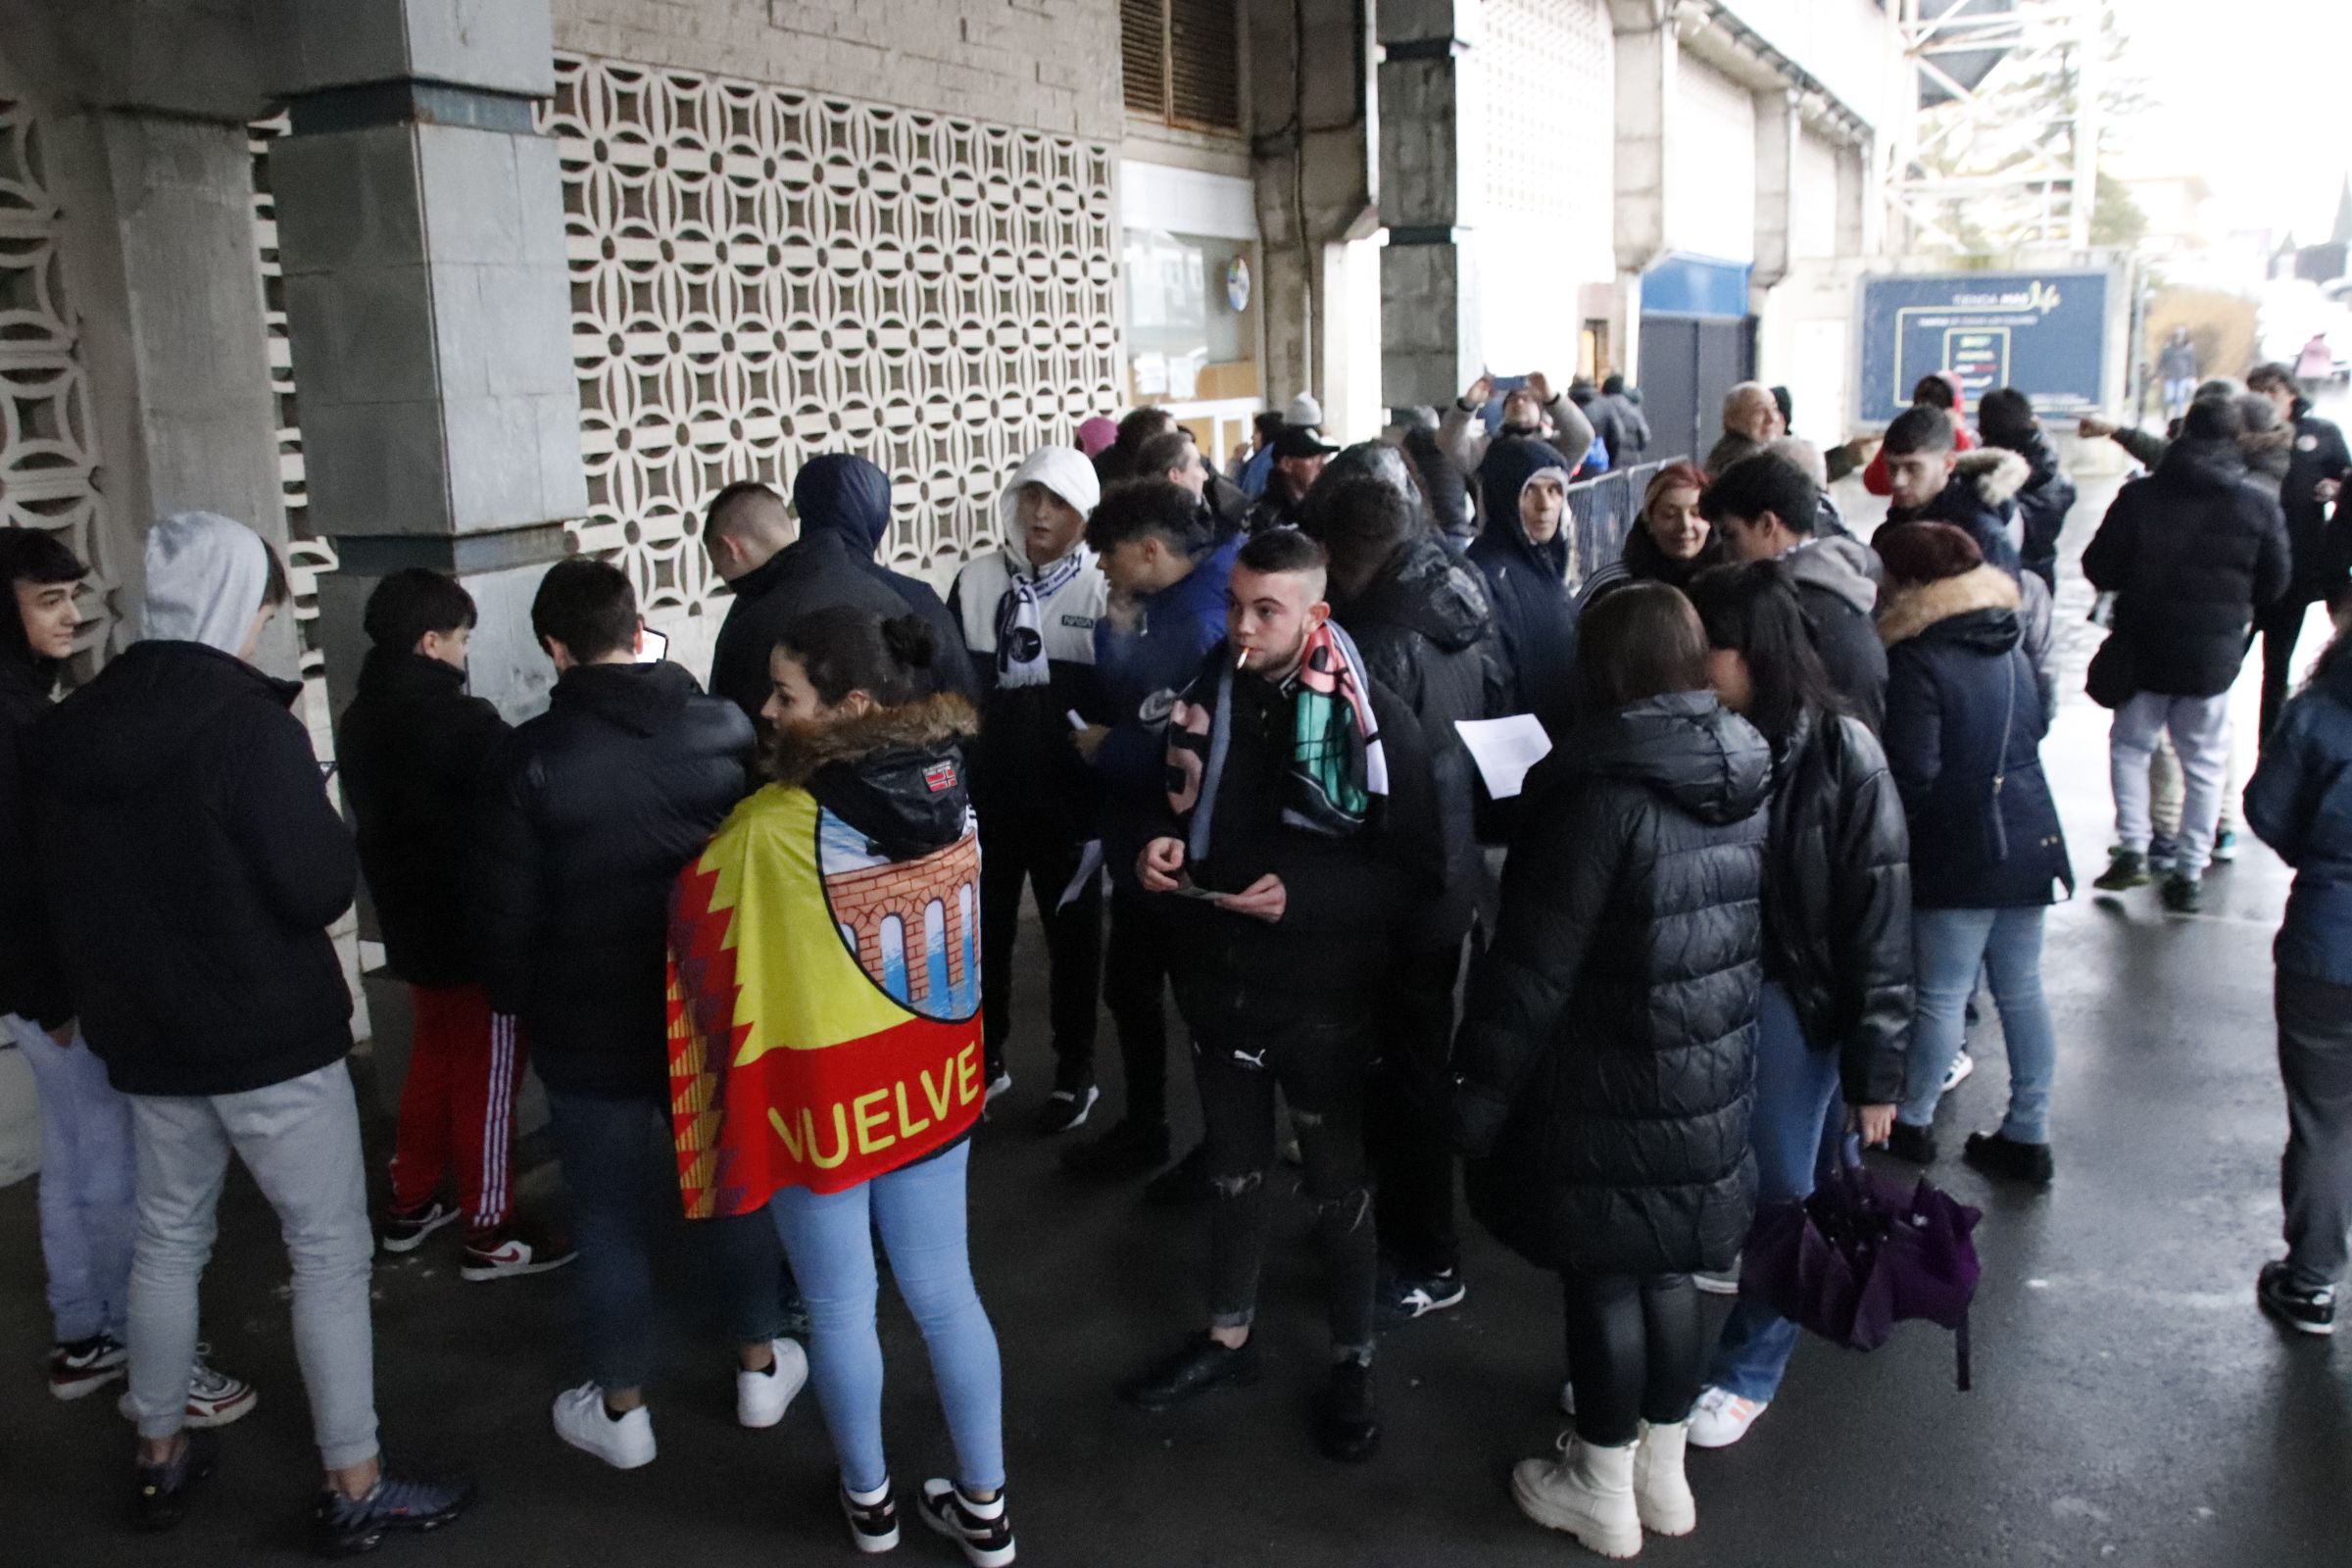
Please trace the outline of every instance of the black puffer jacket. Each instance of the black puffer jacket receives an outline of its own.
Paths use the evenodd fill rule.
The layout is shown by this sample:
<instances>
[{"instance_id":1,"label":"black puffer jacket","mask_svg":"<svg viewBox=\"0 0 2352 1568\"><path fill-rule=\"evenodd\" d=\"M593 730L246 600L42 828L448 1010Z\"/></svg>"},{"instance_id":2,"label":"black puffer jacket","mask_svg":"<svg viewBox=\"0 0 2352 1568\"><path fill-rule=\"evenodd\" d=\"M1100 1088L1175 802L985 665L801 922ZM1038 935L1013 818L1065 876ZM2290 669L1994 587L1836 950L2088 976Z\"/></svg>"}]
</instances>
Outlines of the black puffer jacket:
<instances>
[{"instance_id":1,"label":"black puffer jacket","mask_svg":"<svg viewBox=\"0 0 2352 1568\"><path fill-rule=\"evenodd\" d=\"M274 680L229 655L191 641L136 643L34 727L25 755L34 858L56 951L86 1040L123 1093L171 1096L223 1095L270 1087L329 1065L351 1050L351 998L327 929L351 906L359 875L351 836L328 800L307 730L288 709L302 694L297 683Z\"/></svg>"},{"instance_id":2,"label":"black puffer jacket","mask_svg":"<svg viewBox=\"0 0 2352 1568\"><path fill-rule=\"evenodd\" d=\"M1575 602L1566 582L1574 518L1564 515L1559 532L1543 545L1532 541L1520 521L1519 497L1533 476L1546 469L1557 471L1565 483L1571 465L1547 442L1507 436L1491 443L1480 470L1485 523L1466 555L1484 575L1490 589L1508 698L1505 712L1533 712L1560 732L1573 712L1577 644Z\"/></svg>"},{"instance_id":3,"label":"black puffer jacket","mask_svg":"<svg viewBox=\"0 0 2352 1568\"><path fill-rule=\"evenodd\" d=\"M715 641L710 668L710 691L737 706L754 724L773 691L769 660L777 643L794 622L811 612L839 605L867 609L889 618L908 613L908 605L875 572L869 556L856 556L842 534L810 531L730 585L734 596Z\"/></svg>"},{"instance_id":4,"label":"black puffer jacket","mask_svg":"<svg viewBox=\"0 0 2352 1568\"><path fill-rule=\"evenodd\" d=\"M414 652L376 647L364 662L355 696L344 713L337 748L341 777L357 832L359 854L393 975L416 985L452 988L480 979L470 886L475 825L488 758L510 729L491 703L466 694L463 670Z\"/></svg>"},{"instance_id":5,"label":"black puffer jacket","mask_svg":"<svg viewBox=\"0 0 2352 1568\"><path fill-rule=\"evenodd\" d=\"M2028 460L2013 452L1995 447L1959 454L1953 472L1943 488L1924 506L1917 508L1890 507L1885 528L1910 522L1940 522L1961 528L1976 541L1986 563L2015 575L2022 571L2020 542L2024 537L2017 499L2032 475Z\"/></svg>"},{"instance_id":6,"label":"black puffer jacket","mask_svg":"<svg viewBox=\"0 0 2352 1568\"><path fill-rule=\"evenodd\" d=\"M1811 1046L1838 1053L1847 1104L1887 1104L1901 1099L1913 994L1910 848L1903 804L1878 739L1860 721L1839 715L1806 720L1784 748L1776 771L1764 897L1767 975L1786 988Z\"/></svg>"},{"instance_id":7,"label":"black puffer jacket","mask_svg":"<svg viewBox=\"0 0 2352 1568\"><path fill-rule=\"evenodd\" d=\"M53 1028L71 1016L72 1007L48 942L47 918L38 897L26 813L23 752L34 722L50 710L56 669L51 662L34 657L24 644L14 605L0 605L0 1014L13 1013Z\"/></svg>"},{"instance_id":8,"label":"black puffer jacket","mask_svg":"<svg viewBox=\"0 0 2352 1568\"><path fill-rule=\"evenodd\" d=\"M1352 602L1339 606L1335 616L1354 640L1373 678L1412 710L1429 752L1435 802L1445 852L1445 890L1439 901L1416 910L1406 923L1406 940L1418 946L1448 946L1467 934L1486 868L1474 828L1476 769L1455 723L1487 718L1487 652L1492 616L1480 575L1431 537L1413 542L1399 562Z\"/></svg>"},{"instance_id":9,"label":"black puffer jacket","mask_svg":"<svg viewBox=\"0 0 2352 1568\"><path fill-rule=\"evenodd\" d=\"M2205 698L2229 691L2242 666L2253 617L2288 591L2291 567L2285 523L2277 495L2251 480L2233 444L2182 439L2167 449L2154 474L2125 484L2082 559L2083 571L2094 589L2118 594L2110 635L2125 639L2132 686L2136 692Z\"/></svg>"},{"instance_id":10,"label":"black puffer jacket","mask_svg":"<svg viewBox=\"0 0 2352 1568\"><path fill-rule=\"evenodd\" d=\"M2313 414L2307 400L2296 400L2292 455L2279 492L2294 564L2289 597L2302 606L2328 598L2342 583L2352 563L2352 550L2347 550L2345 521L2339 519L2331 534L2326 506L2316 495L2321 481L2352 476L2352 453L2339 426Z\"/></svg>"},{"instance_id":11,"label":"black puffer jacket","mask_svg":"<svg viewBox=\"0 0 2352 1568\"><path fill-rule=\"evenodd\" d=\"M604 1098L666 1097L664 968L669 897L675 877L748 790L746 761L755 741L750 723L733 706L703 694L683 667L662 663L580 665L564 672L554 689L549 711L515 729L494 754L482 815L478 892L485 977L494 1006L522 1018L539 1071L550 1089Z\"/></svg>"},{"instance_id":12,"label":"black puffer jacket","mask_svg":"<svg viewBox=\"0 0 2352 1568\"><path fill-rule=\"evenodd\" d=\"M2037 427L2025 432L2010 449L2030 466L2027 479L2015 498L2023 531L2021 554L2023 567L2035 573L2054 591L2057 543L2079 493L2076 486L2059 466L2058 458L2042 431Z\"/></svg>"},{"instance_id":13,"label":"black puffer jacket","mask_svg":"<svg viewBox=\"0 0 2352 1568\"><path fill-rule=\"evenodd\" d=\"M1473 1211L1501 1241L1539 1266L1597 1274L1652 1275L1730 1266L1751 1221L1756 1177L1748 1147L1754 1037L1763 975L1762 890L1772 760L1761 735L1705 692L1654 699L1587 722L1529 776L1530 808L1505 868L1500 923L1474 968L1456 1047L1456 1125Z\"/></svg>"}]
</instances>

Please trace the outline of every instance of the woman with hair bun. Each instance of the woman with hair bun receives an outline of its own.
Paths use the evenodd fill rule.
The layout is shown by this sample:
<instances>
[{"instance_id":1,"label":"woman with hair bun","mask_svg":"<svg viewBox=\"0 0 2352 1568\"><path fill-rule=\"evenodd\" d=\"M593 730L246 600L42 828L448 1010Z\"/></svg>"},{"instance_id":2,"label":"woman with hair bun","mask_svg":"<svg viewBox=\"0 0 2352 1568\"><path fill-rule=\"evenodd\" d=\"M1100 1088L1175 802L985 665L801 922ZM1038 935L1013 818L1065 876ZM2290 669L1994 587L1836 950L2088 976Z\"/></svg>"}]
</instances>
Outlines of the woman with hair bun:
<instances>
[{"instance_id":1,"label":"woman with hair bun","mask_svg":"<svg viewBox=\"0 0 2352 1568\"><path fill-rule=\"evenodd\" d=\"M985 1099L980 995L978 841L964 778L964 748L979 726L965 698L929 690L936 635L921 618L836 606L794 621L770 656L768 784L740 805L679 880L671 929L671 1067L681 1186L695 1217L769 1211L810 1312L810 1370L841 1470L841 1499L855 1547L869 1554L896 1546L900 1529L882 1437L876 1233L926 1346L957 1460L955 1478L928 1481L914 1499L922 1518L981 1568L1012 1563L1014 1543L1004 1496L999 1345L971 1279L964 1206L969 1136Z\"/></svg>"}]
</instances>

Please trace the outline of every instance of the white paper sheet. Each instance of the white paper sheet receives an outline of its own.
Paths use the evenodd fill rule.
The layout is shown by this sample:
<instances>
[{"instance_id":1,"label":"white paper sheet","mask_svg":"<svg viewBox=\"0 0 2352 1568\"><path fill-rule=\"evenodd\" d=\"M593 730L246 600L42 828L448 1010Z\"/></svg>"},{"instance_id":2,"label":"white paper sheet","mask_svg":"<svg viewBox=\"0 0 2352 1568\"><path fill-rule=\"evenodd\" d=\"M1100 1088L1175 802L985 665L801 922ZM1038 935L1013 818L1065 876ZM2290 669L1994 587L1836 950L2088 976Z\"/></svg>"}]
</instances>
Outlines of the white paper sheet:
<instances>
[{"instance_id":1,"label":"white paper sheet","mask_svg":"<svg viewBox=\"0 0 2352 1568\"><path fill-rule=\"evenodd\" d=\"M1456 728L1471 755L1493 800L1510 799L1520 795L1526 773L1551 750L1550 740L1540 721L1532 714L1517 714L1495 719L1456 721Z\"/></svg>"},{"instance_id":2,"label":"white paper sheet","mask_svg":"<svg viewBox=\"0 0 2352 1568\"><path fill-rule=\"evenodd\" d=\"M1057 911L1066 907L1079 898L1102 876L1104 866L1102 842L1097 839L1088 841L1083 847L1080 865L1057 901L1055 907Z\"/></svg>"}]
</instances>

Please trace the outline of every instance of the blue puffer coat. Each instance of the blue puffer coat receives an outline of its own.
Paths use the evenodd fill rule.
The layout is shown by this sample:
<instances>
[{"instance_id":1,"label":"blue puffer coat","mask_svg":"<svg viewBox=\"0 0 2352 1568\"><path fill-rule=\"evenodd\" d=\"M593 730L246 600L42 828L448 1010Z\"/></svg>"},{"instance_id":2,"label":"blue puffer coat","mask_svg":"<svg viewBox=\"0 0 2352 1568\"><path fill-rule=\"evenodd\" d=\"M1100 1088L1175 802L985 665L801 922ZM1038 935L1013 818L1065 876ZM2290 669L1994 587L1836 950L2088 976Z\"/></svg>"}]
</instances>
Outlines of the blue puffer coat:
<instances>
[{"instance_id":1,"label":"blue puffer coat","mask_svg":"<svg viewBox=\"0 0 2352 1568\"><path fill-rule=\"evenodd\" d=\"M2247 822L2297 872L2274 952L2279 970L2340 986L2352 986L2352 657L2328 658L2305 691L2291 700L2266 747L2244 797Z\"/></svg>"},{"instance_id":2,"label":"blue puffer coat","mask_svg":"<svg viewBox=\"0 0 2352 1568\"><path fill-rule=\"evenodd\" d=\"M1909 821L1914 908L1997 908L2046 906L2074 888L2073 871L2037 747L2048 726L2031 662L2022 646L2017 578L1986 564L1951 578L1900 591L1880 618L1880 631L1888 646L1888 676L1883 744Z\"/></svg>"}]
</instances>

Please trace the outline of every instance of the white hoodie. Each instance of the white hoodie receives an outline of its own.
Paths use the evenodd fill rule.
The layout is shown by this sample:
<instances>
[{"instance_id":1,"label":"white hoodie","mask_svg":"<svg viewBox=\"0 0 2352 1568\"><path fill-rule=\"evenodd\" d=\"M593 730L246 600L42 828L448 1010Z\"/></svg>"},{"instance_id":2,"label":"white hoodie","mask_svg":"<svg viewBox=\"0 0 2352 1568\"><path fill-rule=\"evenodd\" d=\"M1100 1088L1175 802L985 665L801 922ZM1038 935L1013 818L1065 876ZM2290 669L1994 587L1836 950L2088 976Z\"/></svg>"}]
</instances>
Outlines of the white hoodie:
<instances>
[{"instance_id":1,"label":"white hoodie","mask_svg":"<svg viewBox=\"0 0 2352 1568\"><path fill-rule=\"evenodd\" d=\"M146 588L142 608L142 640L195 641L232 656L240 656L256 615L262 608L268 577L268 548L258 534L241 523L215 514L194 512L171 514L157 521L149 532L144 553Z\"/></svg>"}]
</instances>

